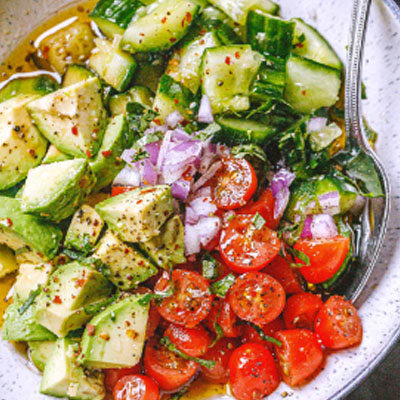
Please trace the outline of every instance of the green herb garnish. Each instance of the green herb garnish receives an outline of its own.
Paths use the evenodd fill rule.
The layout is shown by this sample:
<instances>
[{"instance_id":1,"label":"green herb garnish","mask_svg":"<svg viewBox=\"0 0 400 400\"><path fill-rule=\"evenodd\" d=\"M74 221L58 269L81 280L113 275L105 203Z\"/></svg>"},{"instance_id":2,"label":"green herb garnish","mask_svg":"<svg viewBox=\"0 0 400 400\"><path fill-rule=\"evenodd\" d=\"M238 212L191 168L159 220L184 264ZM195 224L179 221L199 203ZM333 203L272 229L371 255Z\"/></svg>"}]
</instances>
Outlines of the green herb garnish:
<instances>
[{"instance_id":1,"label":"green herb garnish","mask_svg":"<svg viewBox=\"0 0 400 400\"><path fill-rule=\"evenodd\" d=\"M216 282L215 282L210 286L211 292L215 294L219 297L221 298L225 298L225 297L228 292L230 288L234 283L236 279L236 278L233 274L229 274L220 280Z\"/></svg>"},{"instance_id":2,"label":"green herb garnish","mask_svg":"<svg viewBox=\"0 0 400 400\"><path fill-rule=\"evenodd\" d=\"M251 220L254 226L257 230L261 230L264 226L266 222L264 218L257 212Z\"/></svg>"},{"instance_id":3,"label":"green herb garnish","mask_svg":"<svg viewBox=\"0 0 400 400\"><path fill-rule=\"evenodd\" d=\"M40 285L39 285L36 290L31 291L28 297L25 301L18 309L19 314L21 314L22 315L34 302L36 298L41 292L42 289Z\"/></svg>"}]
</instances>

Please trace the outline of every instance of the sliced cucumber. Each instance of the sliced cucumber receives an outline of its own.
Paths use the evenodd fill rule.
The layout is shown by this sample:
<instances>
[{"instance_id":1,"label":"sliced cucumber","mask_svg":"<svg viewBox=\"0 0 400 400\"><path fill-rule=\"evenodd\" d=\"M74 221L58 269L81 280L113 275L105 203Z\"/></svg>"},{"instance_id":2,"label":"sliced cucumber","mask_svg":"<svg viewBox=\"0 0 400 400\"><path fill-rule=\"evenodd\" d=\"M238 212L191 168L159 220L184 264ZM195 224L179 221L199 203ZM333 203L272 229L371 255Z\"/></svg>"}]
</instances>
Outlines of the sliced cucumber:
<instances>
[{"instance_id":1,"label":"sliced cucumber","mask_svg":"<svg viewBox=\"0 0 400 400\"><path fill-rule=\"evenodd\" d=\"M122 38L121 45L122 49L133 53L138 52L157 51L169 49L171 47L185 35L193 21L196 17L200 7L196 4L188 0L182 0L178 2L175 0L162 0L155 8L151 6L148 14L134 21L129 25Z\"/></svg>"},{"instance_id":2,"label":"sliced cucumber","mask_svg":"<svg viewBox=\"0 0 400 400\"><path fill-rule=\"evenodd\" d=\"M89 60L90 67L97 72L104 81L118 91L124 91L131 81L136 67L136 60L129 54L124 52L119 49L119 37L116 37L112 42L98 38L94 40L97 47L97 52L93 53Z\"/></svg>"},{"instance_id":3,"label":"sliced cucumber","mask_svg":"<svg viewBox=\"0 0 400 400\"><path fill-rule=\"evenodd\" d=\"M231 147L237 145L241 144L254 143L261 144L265 142L270 138L276 134L276 130L259 122L250 120L235 118L219 118L215 121L221 126L222 130L217 132L214 136L214 140L217 142L221 142Z\"/></svg>"},{"instance_id":4,"label":"sliced cucumber","mask_svg":"<svg viewBox=\"0 0 400 400\"><path fill-rule=\"evenodd\" d=\"M139 103L148 107L152 107L154 99L154 94L147 87L141 86L133 86L128 92L115 95L110 98L110 105L109 103L111 113L113 116L121 114L126 114L126 107L128 103Z\"/></svg>"},{"instance_id":5,"label":"sliced cucumber","mask_svg":"<svg viewBox=\"0 0 400 400\"><path fill-rule=\"evenodd\" d=\"M63 78L63 81L62 86L65 87L70 86L74 84L90 78L95 76L94 73L89 70L83 66L75 64L70 64L67 68L66 72Z\"/></svg>"},{"instance_id":6,"label":"sliced cucumber","mask_svg":"<svg viewBox=\"0 0 400 400\"><path fill-rule=\"evenodd\" d=\"M98 25L100 29L107 37L112 38L116 35L122 35L139 8L145 6L145 3L138 0L100 0L95 7L89 16Z\"/></svg>"},{"instance_id":7,"label":"sliced cucumber","mask_svg":"<svg viewBox=\"0 0 400 400\"><path fill-rule=\"evenodd\" d=\"M299 18L296 18L291 20L295 23L295 34L293 40L294 53L322 64L327 65L340 70L343 68L343 64L338 56L331 46L316 29L309 25Z\"/></svg>"},{"instance_id":8,"label":"sliced cucumber","mask_svg":"<svg viewBox=\"0 0 400 400\"><path fill-rule=\"evenodd\" d=\"M277 14L279 11L279 6L271 0L210 0L210 2L222 10L232 19L237 23L241 25L245 25L247 17L249 10L256 9L272 14Z\"/></svg>"},{"instance_id":9,"label":"sliced cucumber","mask_svg":"<svg viewBox=\"0 0 400 400\"><path fill-rule=\"evenodd\" d=\"M310 113L322 107L329 107L333 105L338 101L341 84L341 71L292 54L287 63L287 68L285 94L285 99L298 111L305 113Z\"/></svg>"},{"instance_id":10,"label":"sliced cucumber","mask_svg":"<svg viewBox=\"0 0 400 400\"><path fill-rule=\"evenodd\" d=\"M73 157L66 154L61 151L55 146L51 143L44 158L42 161L42 164L47 164L68 160L73 158Z\"/></svg>"},{"instance_id":11,"label":"sliced cucumber","mask_svg":"<svg viewBox=\"0 0 400 400\"><path fill-rule=\"evenodd\" d=\"M250 45L233 45L214 48L206 49L204 53L201 67L202 89L203 93L209 97L214 114L226 111L243 111L249 109L250 105L249 95L251 86L254 81L262 60L262 56L258 53L252 50Z\"/></svg>"},{"instance_id":12,"label":"sliced cucumber","mask_svg":"<svg viewBox=\"0 0 400 400\"><path fill-rule=\"evenodd\" d=\"M166 73L189 89L195 94L196 94L200 86L200 68L202 56L206 48L216 47L221 44L215 32L207 32L204 34L196 37L174 52L174 54L168 66Z\"/></svg>"},{"instance_id":13,"label":"sliced cucumber","mask_svg":"<svg viewBox=\"0 0 400 400\"><path fill-rule=\"evenodd\" d=\"M295 23L273 16L259 10L256 11L250 10L248 14L247 23L247 42L251 45L254 50L258 51L262 54L286 59L290 54L292 49L293 35L295 27Z\"/></svg>"},{"instance_id":14,"label":"sliced cucumber","mask_svg":"<svg viewBox=\"0 0 400 400\"><path fill-rule=\"evenodd\" d=\"M54 91L58 89L58 85L56 81L52 78L46 75L40 75L40 76L28 78L22 78L10 80L7 84L0 89L0 103L22 94L31 95L44 95Z\"/></svg>"}]
</instances>

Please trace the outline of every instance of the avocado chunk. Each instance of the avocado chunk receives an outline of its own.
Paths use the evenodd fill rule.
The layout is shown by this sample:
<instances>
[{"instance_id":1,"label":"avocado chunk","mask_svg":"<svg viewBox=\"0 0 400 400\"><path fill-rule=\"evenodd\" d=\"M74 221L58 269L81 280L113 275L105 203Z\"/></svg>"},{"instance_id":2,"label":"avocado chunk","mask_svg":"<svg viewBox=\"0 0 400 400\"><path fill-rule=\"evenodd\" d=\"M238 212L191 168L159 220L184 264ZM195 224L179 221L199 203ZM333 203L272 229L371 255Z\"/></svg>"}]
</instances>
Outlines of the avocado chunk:
<instances>
[{"instance_id":1,"label":"avocado chunk","mask_svg":"<svg viewBox=\"0 0 400 400\"><path fill-rule=\"evenodd\" d=\"M136 287L140 283L147 280L158 272L157 267L138 250L120 241L112 232L108 231L101 240L99 246L93 256L99 259L110 268L110 275L109 279L122 290L128 290Z\"/></svg>"},{"instance_id":2,"label":"avocado chunk","mask_svg":"<svg viewBox=\"0 0 400 400\"><path fill-rule=\"evenodd\" d=\"M95 208L100 215L106 222L111 230L119 236L121 240L129 242L144 242L160 234L160 228L173 212L173 207L171 191L170 187L165 185L151 186L143 188L139 188L111 198L99 203Z\"/></svg>"},{"instance_id":3,"label":"avocado chunk","mask_svg":"<svg viewBox=\"0 0 400 400\"><path fill-rule=\"evenodd\" d=\"M30 170L24 187L21 201L21 205L23 212L33 214L53 221L58 222L72 215L75 211L83 202L85 198L90 192L93 186L95 179L87 161L84 159L75 159L55 163L47 165L42 165Z\"/></svg>"},{"instance_id":4,"label":"avocado chunk","mask_svg":"<svg viewBox=\"0 0 400 400\"><path fill-rule=\"evenodd\" d=\"M70 86L79 82L95 77L95 74L84 66L76 64L70 64L72 65L68 65L67 69L64 75L62 85L64 87Z\"/></svg>"},{"instance_id":5,"label":"avocado chunk","mask_svg":"<svg viewBox=\"0 0 400 400\"><path fill-rule=\"evenodd\" d=\"M6 189L11 187L25 178L29 170L39 164L45 155L47 148L47 141L39 132L33 124L25 106L37 96L25 95L21 95L0 104L0 190Z\"/></svg>"},{"instance_id":6,"label":"avocado chunk","mask_svg":"<svg viewBox=\"0 0 400 400\"><path fill-rule=\"evenodd\" d=\"M29 351L29 356L34 365L41 371L43 371L48 360L55 346L55 341L28 341Z\"/></svg>"},{"instance_id":7,"label":"avocado chunk","mask_svg":"<svg viewBox=\"0 0 400 400\"><path fill-rule=\"evenodd\" d=\"M102 145L95 159L89 163L97 179L96 184L93 191L99 191L112 183L112 182L125 165L125 163L121 158L123 151L131 147L133 143L133 133L129 129L125 116L120 115L113 118L107 128L104 137Z\"/></svg>"},{"instance_id":8,"label":"avocado chunk","mask_svg":"<svg viewBox=\"0 0 400 400\"><path fill-rule=\"evenodd\" d=\"M52 144L51 144L48 149L46 154L42 162L42 164L50 164L56 162L64 161L72 159L72 157L62 152L58 149Z\"/></svg>"},{"instance_id":9,"label":"avocado chunk","mask_svg":"<svg viewBox=\"0 0 400 400\"><path fill-rule=\"evenodd\" d=\"M48 263L34 264L28 263L24 263L20 265L18 275L15 283L13 289L13 297L14 301L19 302L23 302L27 300L29 296L32 291L36 290L39 285L43 287L47 284L49 277L53 270L52 265Z\"/></svg>"},{"instance_id":10,"label":"avocado chunk","mask_svg":"<svg viewBox=\"0 0 400 400\"><path fill-rule=\"evenodd\" d=\"M33 302L23 313L21 307L25 304L21 302L10 304L7 308L4 317L4 323L2 329L2 339L10 341L44 341L55 340L55 335L43 326L38 323L35 318L36 308L36 301Z\"/></svg>"},{"instance_id":11,"label":"avocado chunk","mask_svg":"<svg viewBox=\"0 0 400 400\"><path fill-rule=\"evenodd\" d=\"M71 85L49 94L30 103L27 107L32 117L40 131L45 137L61 151L72 156L91 158L96 155L102 141L106 120L106 112L102 103L101 84L97 78L92 78Z\"/></svg>"},{"instance_id":12,"label":"avocado chunk","mask_svg":"<svg viewBox=\"0 0 400 400\"><path fill-rule=\"evenodd\" d=\"M36 261L39 262L50 260L57 254L58 248L63 236L61 229L48 222L42 220L35 216L26 214L22 212L19 200L5 197L0 197L0 244L5 244L17 253L27 252L37 256Z\"/></svg>"},{"instance_id":13,"label":"avocado chunk","mask_svg":"<svg viewBox=\"0 0 400 400\"><path fill-rule=\"evenodd\" d=\"M128 92L118 94L114 95L110 98L110 103L109 105L112 116L122 114L126 115L126 108L128 103L138 103L145 106L152 107L154 96L150 89L144 86L135 86L130 88Z\"/></svg>"},{"instance_id":14,"label":"avocado chunk","mask_svg":"<svg viewBox=\"0 0 400 400\"><path fill-rule=\"evenodd\" d=\"M184 227L179 216L175 215L162 226L160 235L153 238L146 242L140 244L141 249L150 256L157 265L162 268L168 269L175 264L180 264L186 262L186 259L184 255Z\"/></svg>"},{"instance_id":15,"label":"avocado chunk","mask_svg":"<svg viewBox=\"0 0 400 400\"><path fill-rule=\"evenodd\" d=\"M65 336L70 331L80 328L92 317L85 312L85 307L91 305L96 304L105 300L111 295L113 288L110 282L98 271L93 268L74 262L59 267L51 276L45 292L44 290L38 298L37 303L36 320L59 337Z\"/></svg>"},{"instance_id":16,"label":"avocado chunk","mask_svg":"<svg viewBox=\"0 0 400 400\"><path fill-rule=\"evenodd\" d=\"M102 373L98 371L88 371L77 364L77 357L79 353L79 343L66 338L57 339L53 350L45 366L43 376L40 387L40 393L52 396L61 397L65 397L76 400L103 400L105 397L104 378Z\"/></svg>"},{"instance_id":17,"label":"avocado chunk","mask_svg":"<svg viewBox=\"0 0 400 400\"><path fill-rule=\"evenodd\" d=\"M100 235L104 225L102 218L98 214L95 209L85 203L76 212L73 217L70 225L68 229L65 241L64 246L68 248L73 248L79 251L89 252L95 245Z\"/></svg>"},{"instance_id":18,"label":"avocado chunk","mask_svg":"<svg viewBox=\"0 0 400 400\"><path fill-rule=\"evenodd\" d=\"M82 350L80 361L86 366L96 368L121 368L136 365L140 360L142 354L145 338L148 318L149 304L143 305L139 302L143 295L129 296L111 305L91 320L90 324L94 334L86 329L83 335L81 346Z\"/></svg>"},{"instance_id":19,"label":"avocado chunk","mask_svg":"<svg viewBox=\"0 0 400 400\"><path fill-rule=\"evenodd\" d=\"M8 247L4 245L0 245L0 279L13 272L17 270L18 269L18 265L14 254L12 250Z\"/></svg>"}]
</instances>

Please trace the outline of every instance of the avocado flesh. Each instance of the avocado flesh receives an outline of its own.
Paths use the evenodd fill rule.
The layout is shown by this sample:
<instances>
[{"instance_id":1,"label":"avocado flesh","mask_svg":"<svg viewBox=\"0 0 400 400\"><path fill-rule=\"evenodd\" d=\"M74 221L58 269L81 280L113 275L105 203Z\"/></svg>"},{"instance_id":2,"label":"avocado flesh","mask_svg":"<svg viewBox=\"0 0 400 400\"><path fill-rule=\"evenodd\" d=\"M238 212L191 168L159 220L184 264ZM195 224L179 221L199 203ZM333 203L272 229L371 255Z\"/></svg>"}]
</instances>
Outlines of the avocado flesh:
<instances>
[{"instance_id":1,"label":"avocado flesh","mask_svg":"<svg viewBox=\"0 0 400 400\"><path fill-rule=\"evenodd\" d=\"M75 159L55 163L47 165L42 165L30 170L24 187L21 202L22 211L28 213L36 215L43 218L58 222L72 215L75 211L83 202L85 198L90 192L95 180L94 176L85 159Z\"/></svg>"},{"instance_id":2,"label":"avocado flesh","mask_svg":"<svg viewBox=\"0 0 400 400\"><path fill-rule=\"evenodd\" d=\"M101 84L97 78L91 78L86 80L64 88L33 101L27 107L40 132L53 144L61 151L72 156L90 158L96 155L102 141L106 120L106 112L102 103L101 88Z\"/></svg>"},{"instance_id":3,"label":"avocado flesh","mask_svg":"<svg viewBox=\"0 0 400 400\"><path fill-rule=\"evenodd\" d=\"M0 279L13 272L17 270L18 269L18 265L14 254L12 250L8 247L4 245L0 245Z\"/></svg>"},{"instance_id":4,"label":"avocado flesh","mask_svg":"<svg viewBox=\"0 0 400 400\"><path fill-rule=\"evenodd\" d=\"M139 188L111 198L100 203L95 207L100 216L105 220L111 230L118 235L121 240L128 242L144 242L160 234L160 228L164 223L173 213L173 207L171 191L170 187L165 185L151 186L143 188Z\"/></svg>"},{"instance_id":5,"label":"avocado flesh","mask_svg":"<svg viewBox=\"0 0 400 400\"><path fill-rule=\"evenodd\" d=\"M110 275L109 279L122 290L129 290L137 287L140 283L145 281L152 276L157 274L158 270L156 266L139 251L132 247L120 241L112 232L108 231L101 240L98 247L93 256L101 260L104 264L108 266L110 270Z\"/></svg>"},{"instance_id":6,"label":"avocado flesh","mask_svg":"<svg viewBox=\"0 0 400 400\"><path fill-rule=\"evenodd\" d=\"M39 164L45 155L47 147L47 141L39 132L33 124L25 106L37 96L21 95L0 104L0 190L6 189L11 187L25 178L29 170Z\"/></svg>"},{"instance_id":7,"label":"avocado flesh","mask_svg":"<svg viewBox=\"0 0 400 400\"><path fill-rule=\"evenodd\" d=\"M74 400L103 400L105 397L105 390L103 380L104 378L102 373L98 371L85 371L77 362L77 356L79 352L79 344L69 339L63 338L57 340L49 358L45 366L40 387L40 393L52 396L61 397L67 397Z\"/></svg>"},{"instance_id":8,"label":"avocado flesh","mask_svg":"<svg viewBox=\"0 0 400 400\"><path fill-rule=\"evenodd\" d=\"M42 162L42 164L51 164L51 163L63 161L70 160L72 157L62 152L58 149L52 144L51 144L48 149L46 154Z\"/></svg>"},{"instance_id":9,"label":"avocado flesh","mask_svg":"<svg viewBox=\"0 0 400 400\"><path fill-rule=\"evenodd\" d=\"M129 367L137 364L140 360L142 354L145 338L148 318L149 304L143 305L138 301L144 296L140 295L138 296L129 296L109 306L102 312L94 317L90 323L94 328L94 335L90 335L86 329L84 333L81 344L82 351L81 362L86 366L96 368L118 368Z\"/></svg>"},{"instance_id":10,"label":"avocado flesh","mask_svg":"<svg viewBox=\"0 0 400 400\"><path fill-rule=\"evenodd\" d=\"M60 337L64 336L70 331L80 328L92 317L85 312L84 307L104 301L112 294L113 288L110 282L98 271L90 267L82 265L76 262L60 266L51 276L45 292L41 293L37 300L36 320L56 335Z\"/></svg>"},{"instance_id":11,"label":"avocado flesh","mask_svg":"<svg viewBox=\"0 0 400 400\"><path fill-rule=\"evenodd\" d=\"M46 364L53 350L55 345L55 341L28 341L29 351L29 356L31 360L38 369L43 372Z\"/></svg>"}]
</instances>

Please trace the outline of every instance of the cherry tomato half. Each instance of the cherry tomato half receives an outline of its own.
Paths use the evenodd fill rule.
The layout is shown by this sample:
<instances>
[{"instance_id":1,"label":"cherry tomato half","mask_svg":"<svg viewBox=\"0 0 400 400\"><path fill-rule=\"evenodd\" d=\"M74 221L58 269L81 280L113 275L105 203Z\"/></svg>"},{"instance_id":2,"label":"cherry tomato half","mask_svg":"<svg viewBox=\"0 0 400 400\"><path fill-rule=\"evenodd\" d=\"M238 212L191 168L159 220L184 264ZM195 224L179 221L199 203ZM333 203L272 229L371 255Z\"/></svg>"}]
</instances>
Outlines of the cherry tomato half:
<instances>
[{"instance_id":1,"label":"cherry tomato half","mask_svg":"<svg viewBox=\"0 0 400 400\"><path fill-rule=\"evenodd\" d=\"M170 322L192 328L197 325L206 318L211 308L213 296L209 293L209 284L200 274L196 272L178 269L173 271L172 276L174 287L174 291L173 295L164 299L158 309L161 316ZM168 274L162 276L155 286L155 293L164 293L170 286L170 282L168 278Z\"/></svg>"},{"instance_id":2,"label":"cherry tomato half","mask_svg":"<svg viewBox=\"0 0 400 400\"><path fill-rule=\"evenodd\" d=\"M250 199L257 189L257 179L255 171L249 162L244 159L240 159L231 157L226 157L221 160L222 166L210 180L209 185L212 190L212 196L218 209L230 210L238 208L244 205Z\"/></svg>"},{"instance_id":3,"label":"cherry tomato half","mask_svg":"<svg viewBox=\"0 0 400 400\"><path fill-rule=\"evenodd\" d=\"M157 382L160 388L165 391L177 391L191 379L195 374L198 368L198 364L192 361L185 360L169 350L164 346L160 344L157 338L152 338L146 344L144 356L144 366L146 374Z\"/></svg>"},{"instance_id":4,"label":"cherry tomato half","mask_svg":"<svg viewBox=\"0 0 400 400\"><path fill-rule=\"evenodd\" d=\"M323 302L319 296L307 292L293 295L287 300L283 315L284 322L287 329L303 328L313 330L315 318L317 314L323 305Z\"/></svg>"},{"instance_id":5,"label":"cherry tomato half","mask_svg":"<svg viewBox=\"0 0 400 400\"><path fill-rule=\"evenodd\" d=\"M208 351L202 358L212 361L216 362L214 368L210 369L202 366L201 369L202 375L209 381L215 383L219 383L223 384L228 382L229 378L229 374L228 365L231 355L235 349L240 343L238 339L222 338L212 347Z\"/></svg>"},{"instance_id":6,"label":"cherry tomato half","mask_svg":"<svg viewBox=\"0 0 400 400\"><path fill-rule=\"evenodd\" d=\"M113 391L113 400L160 400L160 395L159 390L157 384L150 378L146 376L142 375L129 375L120 379L116 384Z\"/></svg>"},{"instance_id":7,"label":"cherry tomato half","mask_svg":"<svg viewBox=\"0 0 400 400\"><path fill-rule=\"evenodd\" d=\"M244 206L236 210L236 214L243 214L254 215L258 213L264 218L266 226L270 228L275 230L279 224L280 219L275 219L274 216L275 200L272 193L271 189L265 189L261 194L259 198L255 201L251 200Z\"/></svg>"},{"instance_id":8,"label":"cherry tomato half","mask_svg":"<svg viewBox=\"0 0 400 400\"><path fill-rule=\"evenodd\" d=\"M179 350L192 357L199 357L205 354L211 344L211 339L208 334L204 327L200 325L193 328L189 328L182 326L170 324L166 331L165 330L164 336L167 336L171 341Z\"/></svg>"},{"instance_id":9,"label":"cherry tomato half","mask_svg":"<svg viewBox=\"0 0 400 400\"><path fill-rule=\"evenodd\" d=\"M136 189L136 187L132 186L113 186L111 189L111 193L112 197L116 196L123 193Z\"/></svg>"},{"instance_id":10,"label":"cherry tomato half","mask_svg":"<svg viewBox=\"0 0 400 400\"><path fill-rule=\"evenodd\" d=\"M234 351L230 359L229 364L230 384L232 392L235 398L239 400L260 400L274 391L278 387L280 380L278 369L274 359L270 351L263 345L256 343L248 343L241 346Z\"/></svg>"},{"instance_id":11,"label":"cherry tomato half","mask_svg":"<svg viewBox=\"0 0 400 400\"><path fill-rule=\"evenodd\" d=\"M325 303L317 315L315 322L315 331L317 335L321 340L324 346L331 349L341 349L357 345L361 343L363 334L362 324L356 309L351 303L340 296L332 296Z\"/></svg>"},{"instance_id":12,"label":"cherry tomato half","mask_svg":"<svg viewBox=\"0 0 400 400\"><path fill-rule=\"evenodd\" d=\"M340 268L345 260L350 248L350 239L347 237L341 236L337 236L333 239L315 240L304 239L299 241L295 244L294 248L304 253L310 260L310 265L299 268L300 272L307 281L307 282L317 284L325 281L331 278ZM305 264L302 260L296 259L297 262L301 264Z\"/></svg>"},{"instance_id":13,"label":"cherry tomato half","mask_svg":"<svg viewBox=\"0 0 400 400\"><path fill-rule=\"evenodd\" d=\"M142 365L143 364L139 363L138 364L134 366L129 368L125 368L117 369L118 368L110 369L105 369L104 372L104 380L105 386L108 392L112 393L115 385L120 379L128 375L133 375L140 374L142 370Z\"/></svg>"},{"instance_id":14,"label":"cherry tomato half","mask_svg":"<svg viewBox=\"0 0 400 400\"><path fill-rule=\"evenodd\" d=\"M323 351L315 334L311 331L304 329L295 329L291 330L280 331L275 334L275 338L282 342L282 347L275 345L275 353L278 359L282 378L284 382L291 386L297 386L305 382L305 380L315 373L321 365L323 360Z\"/></svg>"},{"instance_id":15,"label":"cherry tomato half","mask_svg":"<svg viewBox=\"0 0 400 400\"><path fill-rule=\"evenodd\" d=\"M270 276L266 274L258 272L250 272L240 276L231 288L229 294L229 301L232 309L239 318L256 324L262 326L267 324L277 318L285 307L285 293L280 283Z\"/></svg>"},{"instance_id":16,"label":"cherry tomato half","mask_svg":"<svg viewBox=\"0 0 400 400\"><path fill-rule=\"evenodd\" d=\"M248 215L237 215L232 219L222 231L220 239L220 249L221 255L226 264L234 271L241 273L252 271L258 271L263 268L277 256L281 247L281 243L276 232L272 230L265 225L260 228L255 225L253 221L254 216Z\"/></svg>"},{"instance_id":17,"label":"cherry tomato half","mask_svg":"<svg viewBox=\"0 0 400 400\"><path fill-rule=\"evenodd\" d=\"M154 336L160 322L160 315L156 307L152 304L149 310L147 326L146 333L146 339L148 339Z\"/></svg>"}]
</instances>

